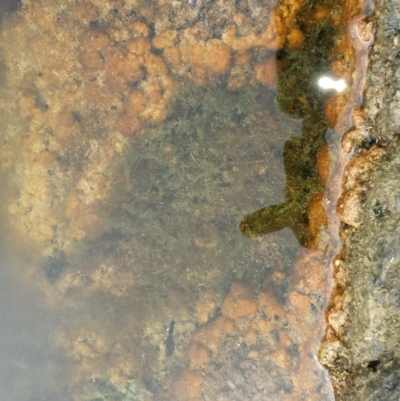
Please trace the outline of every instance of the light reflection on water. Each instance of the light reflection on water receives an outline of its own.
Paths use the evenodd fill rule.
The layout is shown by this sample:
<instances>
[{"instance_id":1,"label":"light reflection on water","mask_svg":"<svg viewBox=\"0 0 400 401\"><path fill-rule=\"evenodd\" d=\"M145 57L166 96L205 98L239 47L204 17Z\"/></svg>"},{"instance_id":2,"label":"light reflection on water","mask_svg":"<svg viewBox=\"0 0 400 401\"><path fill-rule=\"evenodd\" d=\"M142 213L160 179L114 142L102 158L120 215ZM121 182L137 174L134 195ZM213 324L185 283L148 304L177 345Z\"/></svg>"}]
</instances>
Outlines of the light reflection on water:
<instances>
[{"instance_id":1,"label":"light reflection on water","mask_svg":"<svg viewBox=\"0 0 400 401\"><path fill-rule=\"evenodd\" d=\"M42 17L42 4L26 2L22 13L5 18L1 42L8 76L3 89L2 114L6 127L1 165L11 178L4 202L11 229L35 247L35 257L28 264L12 261L12 282L2 292L6 325L2 332L4 395L7 399L56 400L224 400L301 399L333 400L326 374L316 362L316 346L320 338L326 274L312 250L300 251L299 238L303 239L305 207L304 203L266 235L243 236L238 223L253 210L295 200L291 188L310 179L285 175L285 167L297 164L296 156L283 160L285 142L293 149L303 149L303 121L280 112L276 100L276 51L287 32L269 11L275 3L259 9L260 21L246 9L234 10L239 35L215 14L223 11L222 3L208 10L213 32L193 18L189 29L182 23L187 7L201 7L195 2L174 11L169 23L142 4L134 12L123 5L108 6L107 13L94 3L68 3L60 9L52 4ZM172 22L182 30L154 37ZM21 35L15 49L7 44L13 35ZM271 21L263 35L258 28ZM171 43L178 45L180 58Z\"/></svg>"}]
</instances>

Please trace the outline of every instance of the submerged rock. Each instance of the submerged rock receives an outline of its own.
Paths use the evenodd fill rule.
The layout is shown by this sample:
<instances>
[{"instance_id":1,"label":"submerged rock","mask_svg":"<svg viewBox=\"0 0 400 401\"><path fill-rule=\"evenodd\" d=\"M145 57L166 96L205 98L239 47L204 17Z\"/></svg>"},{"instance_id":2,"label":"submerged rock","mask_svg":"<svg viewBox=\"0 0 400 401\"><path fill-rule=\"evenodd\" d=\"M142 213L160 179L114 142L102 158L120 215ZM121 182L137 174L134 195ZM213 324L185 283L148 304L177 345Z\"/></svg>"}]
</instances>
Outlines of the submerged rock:
<instances>
[{"instance_id":1,"label":"submerged rock","mask_svg":"<svg viewBox=\"0 0 400 401\"><path fill-rule=\"evenodd\" d=\"M400 157L398 153L399 139L398 129L400 122L396 76L398 76L400 67L396 57L400 49L399 33L400 23L400 8L395 1L378 0L376 4L378 17L375 43L372 52L364 104L367 120L372 122L368 128L373 145L360 150L359 160L350 167L355 187L364 187L363 195L358 202L360 213L359 227L342 226L342 238L344 242L343 260L337 261L336 279L338 287L337 294L328 313L329 328L320 352L320 359L329 369L337 400L398 400L400 396L400 318ZM381 153L384 148L385 155L371 162L373 152Z\"/></svg>"}]
</instances>

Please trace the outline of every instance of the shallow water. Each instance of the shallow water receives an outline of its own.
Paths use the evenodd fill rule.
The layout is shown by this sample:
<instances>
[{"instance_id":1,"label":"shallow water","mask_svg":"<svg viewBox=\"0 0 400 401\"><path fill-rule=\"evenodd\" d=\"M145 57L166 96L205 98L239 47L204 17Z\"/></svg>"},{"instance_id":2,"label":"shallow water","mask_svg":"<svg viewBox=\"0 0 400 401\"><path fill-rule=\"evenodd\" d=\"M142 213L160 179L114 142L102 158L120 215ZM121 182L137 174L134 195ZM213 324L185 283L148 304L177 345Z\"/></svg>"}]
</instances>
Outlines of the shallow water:
<instances>
[{"instance_id":1,"label":"shallow water","mask_svg":"<svg viewBox=\"0 0 400 401\"><path fill-rule=\"evenodd\" d=\"M284 26L283 19L295 21L295 15L273 2L185 2L174 4L134 2L25 2L4 16L0 44L5 74L1 90L1 107L3 151L0 160L4 186L2 193L3 242L8 249L2 262L4 327L1 337L2 397L11 400L258 400L333 399L330 383L315 354L324 329L323 313L330 287L329 258L320 251L308 225L307 204L324 188L315 166L326 128L322 110L326 96L307 79L292 82L301 51L316 51L302 40L316 41L325 27L309 23L305 40L297 26ZM327 3L317 11L328 20ZM310 94L301 92L309 84ZM318 71L328 66L321 61ZM326 49L317 54L320 61Z\"/></svg>"}]
</instances>

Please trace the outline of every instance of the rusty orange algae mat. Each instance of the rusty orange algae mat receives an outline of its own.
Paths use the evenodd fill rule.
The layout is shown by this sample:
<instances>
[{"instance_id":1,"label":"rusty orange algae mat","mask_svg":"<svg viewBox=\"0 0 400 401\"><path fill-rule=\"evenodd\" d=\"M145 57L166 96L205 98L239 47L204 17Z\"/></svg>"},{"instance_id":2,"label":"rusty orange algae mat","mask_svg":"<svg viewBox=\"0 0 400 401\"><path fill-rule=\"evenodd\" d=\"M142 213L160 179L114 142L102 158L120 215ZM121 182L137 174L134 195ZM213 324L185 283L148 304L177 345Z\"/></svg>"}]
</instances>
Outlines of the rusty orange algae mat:
<instances>
[{"instance_id":1,"label":"rusty orange algae mat","mask_svg":"<svg viewBox=\"0 0 400 401\"><path fill-rule=\"evenodd\" d=\"M359 216L353 201L359 195L347 176L342 194L343 178L356 146L369 132L361 107L368 53L373 40L372 3L297 0L171 1L110 0L60 1L9 0L0 26L0 115L3 122L1 157L2 187L3 299L12 299L12 308L4 311L8 329L3 331L8 351L2 351L2 369L14 373L0 382L0 395L8 399L101 401L166 400L334 400L334 393L327 373L318 360L327 358L340 334L340 249L340 229L357 224ZM350 88L334 95L317 88L317 73L344 79ZM383 150L378 148L373 156L378 159Z\"/></svg>"}]
</instances>

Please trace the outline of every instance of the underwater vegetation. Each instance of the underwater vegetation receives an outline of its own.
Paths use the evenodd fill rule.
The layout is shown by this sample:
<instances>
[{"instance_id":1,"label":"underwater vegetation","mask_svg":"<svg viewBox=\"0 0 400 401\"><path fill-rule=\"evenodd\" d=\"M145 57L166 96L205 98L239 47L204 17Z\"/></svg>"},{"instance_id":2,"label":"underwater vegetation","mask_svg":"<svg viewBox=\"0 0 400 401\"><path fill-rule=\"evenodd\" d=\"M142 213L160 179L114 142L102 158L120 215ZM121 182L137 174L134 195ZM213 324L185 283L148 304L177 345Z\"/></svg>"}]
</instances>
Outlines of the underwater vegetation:
<instances>
[{"instance_id":1,"label":"underwater vegetation","mask_svg":"<svg viewBox=\"0 0 400 401\"><path fill-rule=\"evenodd\" d=\"M244 240L237 226L248 206L259 207L266 202L274 203L283 197L284 170L282 164L282 146L291 132L298 131L298 121L280 113L274 101L275 93L263 87L251 87L235 92L228 92L216 86L212 88L198 88L188 84L182 87L175 103L170 109L165 123L135 140L118 165L114 174L116 178L108 206L104 209L111 211L101 236L106 243L114 237L113 253L124 252L127 246L140 262L141 280L153 282L152 274L160 278L175 280L188 267L195 276L186 284L196 287L198 283L210 280L209 285L217 285L211 272L216 270L221 278L226 270L235 275L248 275L250 281L261 279L266 268L276 267L274 256L266 260L261 249ZM283 237L277 240L276 251L282 246L289 248L294 246ZM288 260L283 263L290 267L296 246L288 254Z\"/></svg>"},{"instance_id":2,"label":"underwater vegetation","mask_svg":"<svg viewBox=\"0 0 400 401\"><path fill-rule=\"evenodd\" d=\"M295 117L303 119L302 137L291 137L285 142L283 154L286 174L285 202L262 208L246 216L241 222L240 227L243 234L249 237L257 237L286 227L290 227L302 245L306 245L310 239L306 209L312 198L324 188L317 172L316 165L318 152L324 142L324 136L328 127L324 114L326 94L319 90L316 85L317 78L329 71L329 52L341 30L334 27L328 18L308 23L310 8L314 6L312 2L307 2L302 6L307 13L300 11L298 18L298 23L304 34L303 44L299 49L293 50L285 48L277 53L277 68L278 72L277 95L277 100L281 110Z\"/></svg>"}]
</instances>

